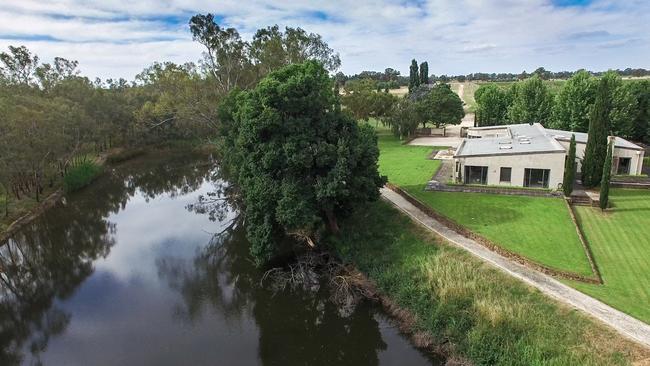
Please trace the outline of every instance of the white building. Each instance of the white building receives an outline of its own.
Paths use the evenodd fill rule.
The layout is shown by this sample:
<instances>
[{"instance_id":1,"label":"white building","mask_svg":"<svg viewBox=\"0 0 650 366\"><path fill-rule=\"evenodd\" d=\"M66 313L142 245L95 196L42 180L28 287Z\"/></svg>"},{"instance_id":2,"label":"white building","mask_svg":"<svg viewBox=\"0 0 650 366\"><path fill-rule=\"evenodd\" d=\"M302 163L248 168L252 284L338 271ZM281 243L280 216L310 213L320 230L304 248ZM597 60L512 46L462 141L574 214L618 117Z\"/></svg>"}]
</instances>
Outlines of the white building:
<instances>
[{"instance_id":1,"label":"white building","mask_svg":"<svg viewBox=\"0 0 650 366\"><path fill-rule=\"evenodd\" d=\"M540 123L532 124L520 124L469 128L467 138L462 141L455 153L454 175L460 183L471 184L517 186L523 187L559 189L563 180L564 166L572 133L576 138L576 154L579 172L580 172L588 135L584 133L545 129ZM614 144L612 174L641 175L644 153L643 148L616 136Z\"/></svg>"}]
</instances>

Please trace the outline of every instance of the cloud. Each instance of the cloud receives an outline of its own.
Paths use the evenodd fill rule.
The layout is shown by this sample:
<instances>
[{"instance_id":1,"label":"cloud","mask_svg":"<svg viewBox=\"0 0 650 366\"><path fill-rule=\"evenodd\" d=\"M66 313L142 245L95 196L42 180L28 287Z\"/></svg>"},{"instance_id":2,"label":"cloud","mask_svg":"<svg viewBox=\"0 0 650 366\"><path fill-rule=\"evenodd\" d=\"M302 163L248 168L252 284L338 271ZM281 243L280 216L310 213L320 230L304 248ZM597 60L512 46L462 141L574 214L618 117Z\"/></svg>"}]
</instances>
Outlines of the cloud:
<instances>
[{"instance_id":1,"label":"cloud","mask_svg":"<svg viewBox=\"0 0 650 366\"><path fill-rule=\"evenodd\" d=\"M83 72L89 76L130 78L153 61L196 62L203 50L193 42L186 23L193 14L211 12L217 14L224 25L236 27L245 38L251 37L258 28L274 24L282 26L298 26L321 35L342 56L342 71L348 73L392 67L407 74L411 58L429 62L431 73L452 74L476 72L515 72L534 69L541 65L550 70L599 69L634 67L650 67L646 62L650 57L649 25L644 16L650 12L650 3L640 0L621 2L610 0L583 1L555 0L437 0L403 1L357 0L353 6L342 0L323 2L297 0L290 2L257 0L249 1L222 0L218 2L195 0L53 0L46 2L35 0L4 0L0 12L0 49L12 44L25 44L45 60L58 56L79 60Z\"/></svg>"}]
</instances>

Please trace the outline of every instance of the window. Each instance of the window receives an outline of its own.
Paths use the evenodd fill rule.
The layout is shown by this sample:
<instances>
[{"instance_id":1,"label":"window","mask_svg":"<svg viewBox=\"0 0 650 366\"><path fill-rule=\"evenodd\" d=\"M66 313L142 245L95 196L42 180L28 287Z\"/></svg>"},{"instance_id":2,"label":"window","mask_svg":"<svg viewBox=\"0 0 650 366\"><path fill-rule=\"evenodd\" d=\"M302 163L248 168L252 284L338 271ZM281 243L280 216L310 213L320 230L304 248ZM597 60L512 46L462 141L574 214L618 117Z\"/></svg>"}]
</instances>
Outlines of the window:
<instances>
[{"instance_id":1,"label":"window","mask_svg":"<svg viewBox=\"0 0 650 366\"><path fill-rule=\"evenodd\" d=\"M500 182L506 182L510 183L511 181L511 174L512 168L510 167L501 167L500 170Z\"/></svg>"},{"instance_id":2,"label":"window","mask_svg":"<svg viewBox=\"0 0 650 366\"><path fill-rule=\"evenodd\" d=\"M464 173L465 171L464 182L466 184L476 184L487 185L487 166L465 166Z\"/></svg>"},{"instance_id":3,"label":"window","mask_svg":"<svg viewBox=\"0 0 650 366\"><path fill-rule=\"evenodd\" d=\"M524 176L524 187L539 188L548 188L549 179L550 171L549 169L532 169L526 168Z\"/></svg>"},{"instance_id":4,"label":"window","mask_svg":"<svg viewBox=\"0 0 650 366\"><path fill-rule=\"evenodd\" d=\"M618 159L618 164L617 173L615 174L622 175L626 175L630 174L631 160L631 158L625 158L621 157L619 158Z\"/></svg>"}]
</instances>

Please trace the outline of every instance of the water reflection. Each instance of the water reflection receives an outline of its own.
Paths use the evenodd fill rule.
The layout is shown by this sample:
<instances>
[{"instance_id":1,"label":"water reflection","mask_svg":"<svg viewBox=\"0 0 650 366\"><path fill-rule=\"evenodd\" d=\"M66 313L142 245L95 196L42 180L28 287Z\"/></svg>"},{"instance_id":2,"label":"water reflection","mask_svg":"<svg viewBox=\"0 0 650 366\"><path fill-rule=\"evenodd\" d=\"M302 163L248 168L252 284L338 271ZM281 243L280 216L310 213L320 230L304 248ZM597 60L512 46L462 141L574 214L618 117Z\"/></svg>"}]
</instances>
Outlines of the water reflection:
<instances>
[{"instance_id":1,"label":"water reflection","mask_svg":"<svg viewBox=\"0 0 650 366\"><path fill-rule=\"evenodd\" d=\"M349 316L342 317L324 292L297 292L275 294L258 285L261 275L251 261L241 222L232 203L225 200L229 187L212 168L215 163L195 156L161 156L125 164L72 198L67 206L50 211L0 248L0 364L92 365L195 364L253 365L386 364L426 364L431 363L394 331L376 309L366 304L359 307ZM213 233L224 232L214 240Z\"/></svg>"}]
</instances>

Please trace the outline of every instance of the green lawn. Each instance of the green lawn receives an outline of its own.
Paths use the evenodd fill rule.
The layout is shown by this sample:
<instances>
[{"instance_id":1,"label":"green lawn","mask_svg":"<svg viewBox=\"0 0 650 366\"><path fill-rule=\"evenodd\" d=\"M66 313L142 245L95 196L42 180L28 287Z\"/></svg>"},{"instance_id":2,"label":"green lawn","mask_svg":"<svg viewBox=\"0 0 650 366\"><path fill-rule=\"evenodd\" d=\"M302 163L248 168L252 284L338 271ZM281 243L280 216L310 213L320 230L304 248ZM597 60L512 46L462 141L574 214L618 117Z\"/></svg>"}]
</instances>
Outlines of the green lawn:
<instances>
[{"instance_id":1,"label":"green lawn","mask_svg":"<svg viewBox=\"0 0 650 366\"><path fill-rule=\"evenodd\" d=\"M411 185L415 182L423 187L433 176L440 166L440 161L428 159L428 157L434 149L433 147L403 145L401 141L386 132L379 133L379 143L380 149L379 168L380 174L388 176L390 182L397 185Z\"/></svg>"},{"instance_id":2,"label":"green lawn","mask_svg":"<svg viewBox=\"0 0 650 366\"><path fill-rule=\"evenodd\" d=\"M415 315L415 331L428 333L435 344L467 359L476 365L608 365L627 364L650 356L647 352L579 312L559 304L535 290L499 271L459 249L441 243L432 234L413 222L386 202L379 201L359 211L343 224L341 234L331 241L342 260L352 263L376 283L380 291L400 306Z\"/></svg>"},{"instance_id":3,"label":"green lawn","mask_svg":"<svg viewBox=\"0 0 650 366\"><path fill-rule=\"evenodd\" d=\"M488 194L445 192L423 192L424 186L439 166L439 162L426 159L432 148L401 145L399 141L390 135L381 134L379 142L381 152L379 162L381 174L386 175L391 183L398 185L442 214L503 247L549 267L588 276L592 273L587 257L577 235L564 202L560 199L518 196L505 196Z\"/></svg>"},{"instance_id":4,"label":"green lawn","mask_svg":"<svg viewBox=\"0 0 650 366\"><path fill-rule=\"evenodd\" d=\"M576 207L577 217L589 242L605 283L599 286L570 282L572 286L644 321L650 323L650 190L611 189L610 200L613 207L603 214L599 209L588 207Z\"/></svg>"},{"instance_id":5,"label":"green lawn","mask_svg":"<svg viewBox=\"0 0 650 366\"><path fill-rule=\"evenodd\" d=\"M425 192L420 189L406 188L413 195L442 214L508 250L522 255L538 263L557 269L589 276L593 275L586 255L577 235L565 203L561 199L519 196L505 196L490 194L451 192Z\"/></svg>"}]
</instances>

